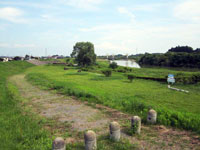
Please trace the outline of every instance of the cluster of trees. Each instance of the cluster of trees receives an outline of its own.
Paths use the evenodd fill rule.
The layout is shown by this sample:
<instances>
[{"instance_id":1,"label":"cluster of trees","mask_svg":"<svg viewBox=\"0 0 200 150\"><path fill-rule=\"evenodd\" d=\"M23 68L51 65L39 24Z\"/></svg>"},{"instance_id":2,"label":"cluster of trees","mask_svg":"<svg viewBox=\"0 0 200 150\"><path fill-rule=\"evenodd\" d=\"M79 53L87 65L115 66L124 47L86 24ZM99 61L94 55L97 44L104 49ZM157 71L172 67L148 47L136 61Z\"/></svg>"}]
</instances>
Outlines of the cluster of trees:
<instances>
[{"instance_id":1,"label":"cluster of trees","mask_svg":"<svg viewBox=\"0 0 200 150\"><path fill-rule=\"evenodd\" d=\"M167 53L163 54L150 54L146 53L145 55L140 58L139 63L141 65L149 65L156 66L173 67L185 67L200 68L200 49L193 50L191 47L185 46L182 47L178 46L179 47L171 48Z\"/></svg>"},{"instance_id":2,"label":"cluster of trees","mask_svg":"<svg viewBox=\"0 0 200 150\"><path fill-rule=\"evenodd\" d=\"M114 56L114 60L118 60L127 59L127 55L119 54L115 55ZM138 54L134 55L128 55L128 59L133 59L137 60L139 57L143 55L144 54ZM107 56L103 55L104 56L98 56L99 59L104 59L113 60L113 56L111 55Z\"/></svg>"},{"instance_id":3,"label":"cluster of trees","mask_svg":"<svg viewBox=\"0 0 200 150\"><path fill-rule=\"evenodd\" d=\"M170 52L181 52L192 53L196 53L200 52L200 50L198 47L195 51L192 47L186 46L178 46L174 48L173 47L167 51Z\"/></svg>"}]
</instances>

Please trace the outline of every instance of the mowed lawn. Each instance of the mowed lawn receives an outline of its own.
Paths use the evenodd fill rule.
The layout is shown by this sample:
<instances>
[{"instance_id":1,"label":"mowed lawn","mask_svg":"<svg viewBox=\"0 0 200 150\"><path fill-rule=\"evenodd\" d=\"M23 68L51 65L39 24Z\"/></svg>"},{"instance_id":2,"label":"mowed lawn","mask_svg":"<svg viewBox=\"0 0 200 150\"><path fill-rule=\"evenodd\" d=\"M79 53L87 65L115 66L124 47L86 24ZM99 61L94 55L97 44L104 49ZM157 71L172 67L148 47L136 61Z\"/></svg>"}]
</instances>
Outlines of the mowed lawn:
<instances>
[{"instance_id":1,"label":"mowed lawn","mask_svg":"<svg viewBox=\"0 0 200 150\"><path fill-rule=\"evenodd\" d=\"M64 70L62 66L38 66L29 69L28 71L29 77L35 78L35 82L37 82L37 79L44 79L49 83L57 85L59 89L66 90L69 88L76 92L76 91L80 92L87 93L96 97L105 105L111 106L114 105L119 107L123 107L124 103L129 103L127 102L134 101L141 102L145 104L154 108L164 108L169 109L175 111L191 113L196 114L200 114L200 85L180 85L177 87L189 90L189 93L185 93L171 90L167 88L167 83L162 83L155 81L136 79L131 83L127 80L127 77L120 73L113 73L111 77L105 77L101 74L89 72L84 72L78 73L76 69Z\"/></svg>"}]
</instances>

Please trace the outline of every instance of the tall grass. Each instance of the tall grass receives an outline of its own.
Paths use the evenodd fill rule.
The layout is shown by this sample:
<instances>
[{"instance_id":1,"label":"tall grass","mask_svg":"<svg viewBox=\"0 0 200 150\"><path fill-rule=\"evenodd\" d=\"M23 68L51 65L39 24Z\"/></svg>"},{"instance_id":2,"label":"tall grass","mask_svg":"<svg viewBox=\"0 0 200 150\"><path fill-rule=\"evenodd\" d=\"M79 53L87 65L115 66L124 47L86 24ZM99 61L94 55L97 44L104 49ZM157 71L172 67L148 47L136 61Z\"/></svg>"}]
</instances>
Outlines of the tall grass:
<instances>
[{"instance_id":1,"label":"tall grass","mask_svg":"<svg viewBox=\"0 0 200 150\"><path fill-rule=\"evenodd\" d=\"M45 150L50 149L51 145L51 140L49 134L45 130L41 129L42 127L42 122L34 116L28 112L24 112L21 108L20 103L21 99L18 93L18 89L12 84L6 82L7 78L12 75L15 74L23 72L25 69L34 66L26 62L20 62L22 61L19 62L14 62L0 63L0 142L0 149L5 150L39 150L37 149Z\"/></svg>"}]
</instances>

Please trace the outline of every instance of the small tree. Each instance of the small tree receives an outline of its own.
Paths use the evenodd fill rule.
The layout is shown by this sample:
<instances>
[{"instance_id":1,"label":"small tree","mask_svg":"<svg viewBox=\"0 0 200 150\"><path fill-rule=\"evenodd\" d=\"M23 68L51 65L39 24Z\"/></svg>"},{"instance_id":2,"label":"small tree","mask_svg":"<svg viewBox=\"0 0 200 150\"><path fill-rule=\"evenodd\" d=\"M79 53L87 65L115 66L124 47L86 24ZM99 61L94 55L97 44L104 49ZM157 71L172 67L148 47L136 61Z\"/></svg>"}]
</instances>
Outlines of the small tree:
<instances>
[{"instance_id":1,"label":"small tree","mask_svg":"<svg viewBox=\"0 0 200 150\"><path fill-rule=\"evenodd\" d=\"M74 57L75 59L78 63L78 65L83 66L88 66L94 64L95 64L96 60L96 54L94 52L94 45L92 43L88 42L77 42L74 47L72 54L71 52L71 57Z\"/></svg>"},{"instance_id":2,"label":"small tree","mask_svg":"<svg viewBox=\"0 0 200 150\"><path fill-rule=\"evenodd\" d=\"M70 61L70 58L67 58L66 61L67 65Z\"/></svg>"},{"instance_id":3,"label":"small tree","mask_svg":"<svg viewBox=\"0 0 200 150\"><path fill-rule=\"evenodd\" d=\"M130 74L129 73L128 78L130 81L131 83L135 77L134 75Z\"/></svg>"},{"instance_id":4,"label":"small tree","mask_svg":"<svg viewBox=\"0 0 200 150\"><path fill-rule=\"evenodd\" d=\"M14 57L14 59L15 61L22 60L22 58L18 56Z\"/></svg>"},{"instance_id":5,"label":"small tree","mask_svg":"<svg viewBox=\"0 0 200 150\"><path fill-rule=\"evenodd\" d=\"M113 63L110 63L109 67L113 69L116 69L118 66L116 62L111 62Z\"/></svg>"},{"instance_id":6,"label":"small tree","mask_svg":"<svg viewBox=\"0 0 200 150\"><path fill-rule=\"evenodd\" d=\"M112 71L110 70L103 70L102 72L106 77L110 77L112 75Z\"/></svg>"}]
</instances>

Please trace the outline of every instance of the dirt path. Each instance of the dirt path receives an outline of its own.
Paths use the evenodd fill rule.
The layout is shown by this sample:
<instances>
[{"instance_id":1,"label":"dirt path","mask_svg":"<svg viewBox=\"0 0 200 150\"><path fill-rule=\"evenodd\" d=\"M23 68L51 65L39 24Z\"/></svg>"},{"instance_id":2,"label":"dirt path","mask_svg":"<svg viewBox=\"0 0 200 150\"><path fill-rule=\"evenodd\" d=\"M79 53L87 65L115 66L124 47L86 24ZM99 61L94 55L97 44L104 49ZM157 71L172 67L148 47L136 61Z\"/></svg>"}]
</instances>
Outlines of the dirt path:
<instances>
[{"instance_id":1,"label":"dirt path","mask_svg":"<svg viewBox=\"0 0 200 150\"><path fill-rule=\"evenodd\" d=\"M185 131L181 131L177 129L167 128L166 127L157 125L153 126L142 126L142 132L140 136L128 136L126 133L127 129L129 129L129 122L127 123L131 116L109 108L101 105L97 105L89 106L87 102L83 102L74 98L58 94L52 91L42 90L32 85L26 81L24 75L16 75L12 77L11 76L10 81L14 83L18 88L22 97L23 97L27 100L26 105L39 115L48 119L46 126L54 135L61 135L68 129L72 134L72 139L81 140L83 135L82 134L83 131L90 129L94 130L98 135L104 134L108 134L108 125L110 121L117 121L121 124L122 130L122 137L129 139L133 143L138 143L138 149L172 149L176 150L189 149L200 149L200 138L192 133ZM70 139L70 142L74 141Z\"/></svg>"},{"instance_id":2,"label":"dirt path","mask_svg":"<svg viewBox=\"0 0 200 150\"><path fill-rule=\"evenodd\" d=\"M51 64L55 62L59 62L55 60L56 61L41 61L34 59L30 59L32 60L27 60L27 62L28 62L35 65L40 65L49 64L50 63Z\"/></svg>"}]
</instances>

